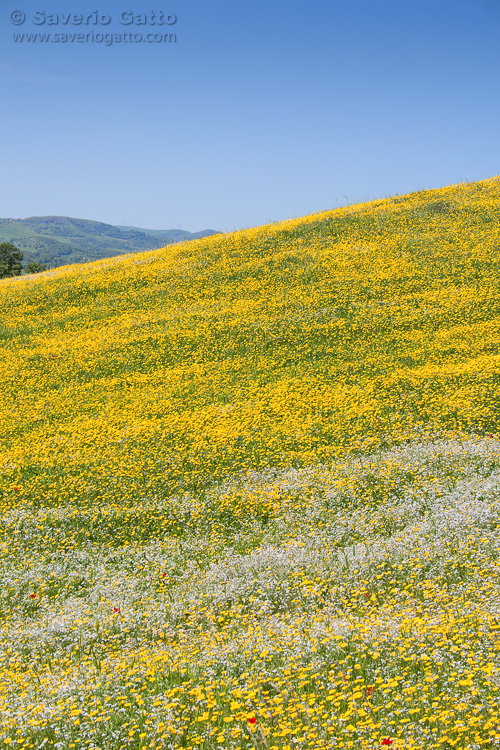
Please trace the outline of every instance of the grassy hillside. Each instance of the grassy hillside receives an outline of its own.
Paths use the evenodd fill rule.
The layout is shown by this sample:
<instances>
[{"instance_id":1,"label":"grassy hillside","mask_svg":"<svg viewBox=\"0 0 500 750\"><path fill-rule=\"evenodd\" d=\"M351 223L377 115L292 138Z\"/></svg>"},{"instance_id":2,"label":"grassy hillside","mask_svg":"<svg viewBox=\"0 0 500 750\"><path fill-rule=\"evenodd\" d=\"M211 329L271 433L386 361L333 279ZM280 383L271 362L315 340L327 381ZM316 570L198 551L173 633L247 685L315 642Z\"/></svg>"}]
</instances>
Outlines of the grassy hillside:
<instances>
[{"instance_id":1,"label":"grassy hillside","mask_svg":"<svg viewBox=\"0 0 500 750\"><path fill-rule=\"evenodd\" d=\"M63 216L42 216L23 219L0 219L0 242L6 241L15 244L23 253L24 265L31 261L36 261L47 265L51 268L76 263L158 248L170 243L185 239L191 239L216 233L212 230L193 234L179 230L144 230L134 227L118 227L100 222Z\"/></svg>"},{"instance_id":2,"label":"grassy hillside","mask_svg":"<svg viewBox=\"0 0 500 750\"><path fill-rule=\"evenodd\" d=\"M500 492L500 182L499 178L373 202L152 251L0 282L1 576L0 745L11 748L253 748L257 750L500 747L500 592L499 588Z\"/></svg>"}]
</instances>

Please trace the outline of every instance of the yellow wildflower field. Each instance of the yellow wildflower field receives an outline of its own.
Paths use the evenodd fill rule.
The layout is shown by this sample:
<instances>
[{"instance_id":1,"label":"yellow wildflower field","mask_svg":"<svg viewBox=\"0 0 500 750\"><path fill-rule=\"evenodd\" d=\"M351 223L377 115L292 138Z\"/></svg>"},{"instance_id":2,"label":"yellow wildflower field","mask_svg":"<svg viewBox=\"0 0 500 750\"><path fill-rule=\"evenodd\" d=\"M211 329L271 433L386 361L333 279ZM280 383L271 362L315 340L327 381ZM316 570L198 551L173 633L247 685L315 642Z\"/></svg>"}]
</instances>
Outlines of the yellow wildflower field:
<instances>
[{"instance_id":1,"label":"yellow wildflower field","mask_svg":"<svg viewBox=\"0 0 500 750\"><path fill-rule=\"evenodd\" d=\"M137 254L0 281L0 574L0 748L268 750L405 748L500 748L500 177L361 204Z\"/></svg>"}]
</instances>

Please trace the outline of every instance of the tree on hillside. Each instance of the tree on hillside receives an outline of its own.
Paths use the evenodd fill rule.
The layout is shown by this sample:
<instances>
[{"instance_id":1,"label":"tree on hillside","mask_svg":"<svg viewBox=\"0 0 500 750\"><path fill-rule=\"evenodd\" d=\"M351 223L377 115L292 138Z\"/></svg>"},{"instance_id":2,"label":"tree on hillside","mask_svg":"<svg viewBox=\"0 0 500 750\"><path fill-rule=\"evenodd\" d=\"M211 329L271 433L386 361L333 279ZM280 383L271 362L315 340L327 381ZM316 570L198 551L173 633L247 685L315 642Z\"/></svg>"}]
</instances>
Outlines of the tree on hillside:
<instances>
[{"instance_id":1,"label":"tree on hillside","mask_svg":"<svg viewBox=\"0 0 500 750\"><path fill-rule=\"evenodd\" d=\"M31 261L26 264L24 268L25 273L30 274L42 272L47 270L47 266L36 261Z\"/></svg>"},{"instance_id":2,"label":"tree on hillside","mask_svg":"<svg viewBox=\"0 0 500 750\"><path fill-rule=\"evenodd\" d=\"M0 244L0 278L19 276L22 269L21 262L23 258L23 254L13 243L4 242Z\"/></svg>"}]
</instances>

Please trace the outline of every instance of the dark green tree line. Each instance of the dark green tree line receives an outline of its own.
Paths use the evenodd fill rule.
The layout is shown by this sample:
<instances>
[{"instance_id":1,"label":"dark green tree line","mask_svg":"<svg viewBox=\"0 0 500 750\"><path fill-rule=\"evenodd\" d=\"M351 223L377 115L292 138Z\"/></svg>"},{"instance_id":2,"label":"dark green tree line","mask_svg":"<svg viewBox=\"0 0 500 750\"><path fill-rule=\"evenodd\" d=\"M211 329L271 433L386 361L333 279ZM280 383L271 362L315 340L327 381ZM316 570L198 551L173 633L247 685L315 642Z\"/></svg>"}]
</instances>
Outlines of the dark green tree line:
<instances>
[{"instance_id":1,"label":"dark green tree line","mask_svg":"<svg viewBox=\"0 0 500 750\"><path fill-rule=\"evenodd\" d=\"M23 258L23 254L13 243L4 242L0 244L0 278L12 277L20 275L22 270L21 262Z\"/></svg>"}]
</instances>

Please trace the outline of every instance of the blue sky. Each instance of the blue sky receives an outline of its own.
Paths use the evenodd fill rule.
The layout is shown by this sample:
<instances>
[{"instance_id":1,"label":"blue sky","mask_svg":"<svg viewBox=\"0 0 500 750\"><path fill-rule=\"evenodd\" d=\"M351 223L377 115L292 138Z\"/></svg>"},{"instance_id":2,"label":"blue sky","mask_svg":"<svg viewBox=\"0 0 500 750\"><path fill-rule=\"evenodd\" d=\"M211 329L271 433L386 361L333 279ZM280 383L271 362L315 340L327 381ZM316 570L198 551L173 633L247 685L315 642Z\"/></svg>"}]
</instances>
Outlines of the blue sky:
<instances>
[{"instance_id":1,"label":"blue sky","mask_svg":"<svg viewBox=\"0 0 500 750\"><path fill-rule=\"evenodd\" d=\"M417 3L365 0L296 2L292 0L182 0L129 4L130 0L69 3L2 0L0 11L0 64L2 113L0 119L1 169L0 217L56 214L159 229L180 228L193 231L209 228L225 231L303 215L355 202L493 176L500 173L500 0L421 0ZM14 42L13 34L85 34L86 42ZM123 35L176 33L176 42L125 42ZM87 16L95 10L111 22L79 24L67 12ZM121 42L106 43L105 34L121 34ZM160 13L177 23L159 25Z\"/></svg>"}]
</instances>

